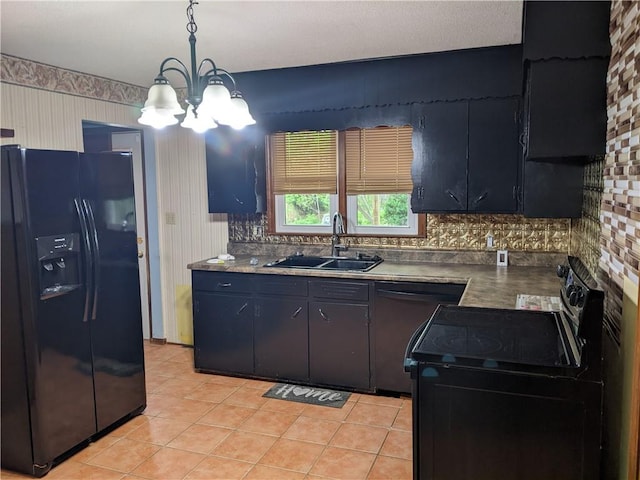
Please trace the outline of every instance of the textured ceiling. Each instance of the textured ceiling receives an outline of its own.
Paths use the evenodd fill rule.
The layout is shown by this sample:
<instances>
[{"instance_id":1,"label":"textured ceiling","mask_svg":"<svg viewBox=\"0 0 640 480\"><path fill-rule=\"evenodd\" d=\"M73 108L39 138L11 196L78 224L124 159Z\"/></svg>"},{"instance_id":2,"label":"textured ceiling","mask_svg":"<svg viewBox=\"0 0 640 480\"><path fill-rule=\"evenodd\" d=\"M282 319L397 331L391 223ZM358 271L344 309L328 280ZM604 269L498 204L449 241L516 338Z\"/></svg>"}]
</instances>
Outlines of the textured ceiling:
<instances>
[{"instance_id":1,"label":"textured ceiling","mask_svg":"<svg viewBox=\"0 0 640 480\"><path fill-rule=\"evenodd\" d=\"M521 39L522 1L332 1L233 1L202 0L194 7L197 26L197 61L209 56L218 66L233 72L268 69L518 43ZM1 29L0 49L3 53L143 86L151 84L164 57L175 56L187 64L189 56L186 9L188 1L52 1L0 0Z\"/></svg>"}]
</instances>

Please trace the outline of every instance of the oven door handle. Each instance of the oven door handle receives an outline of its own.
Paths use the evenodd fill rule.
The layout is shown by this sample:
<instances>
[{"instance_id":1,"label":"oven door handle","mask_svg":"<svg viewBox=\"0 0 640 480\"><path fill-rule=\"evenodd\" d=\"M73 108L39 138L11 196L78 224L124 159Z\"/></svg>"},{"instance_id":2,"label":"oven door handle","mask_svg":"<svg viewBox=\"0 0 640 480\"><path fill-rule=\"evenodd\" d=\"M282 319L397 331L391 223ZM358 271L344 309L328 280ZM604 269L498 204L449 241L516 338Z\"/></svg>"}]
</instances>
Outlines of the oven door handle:
<instances>
[{"instance_id":1,"label":"oven door handle","mask_svg":"<svg viewBox=\"0 0 640 480\"><path fill-rule=\"evenodd\" d=\"M411 372L413 366L414 367L419 363L414 360L410 356L415 344L424 331L430 320L426 320L418 329L415 330L410 339L405 350L404 361L404 372Z\"/></svg>"}]
</instances>

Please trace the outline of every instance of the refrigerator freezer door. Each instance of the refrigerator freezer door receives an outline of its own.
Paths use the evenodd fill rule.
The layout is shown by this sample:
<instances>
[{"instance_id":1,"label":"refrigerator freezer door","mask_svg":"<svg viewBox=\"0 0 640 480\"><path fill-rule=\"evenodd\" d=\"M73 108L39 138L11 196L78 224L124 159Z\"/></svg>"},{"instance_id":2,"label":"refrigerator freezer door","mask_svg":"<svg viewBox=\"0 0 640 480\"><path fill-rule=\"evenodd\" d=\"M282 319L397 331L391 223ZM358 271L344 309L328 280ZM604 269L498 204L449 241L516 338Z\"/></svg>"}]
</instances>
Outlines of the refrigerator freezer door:
<instances>
[{"instance_id":1,"label":"refrigerator freezer door","mask_svg":"<svg viewBox=\"0 0 640 480\"><path fill-rule=\"evenodd\" d=\"M81 181L82 195L89 223L94 250L95 288L94 302L90 318L93 345L94 377L98 431L104 429L128 414L142 410L146 404L140 295L135 220L134 190L131 155L116 153L85 154L81 156Z\"/></svg>"},{"instance_id":2,"label":"refrigerator freezer door","mask_svg":"<svg viewBox=\"0 0 640 480\"><path fill-rule=\"evenodd\" d=\"M85 440L96 432L89 323L82 321L86 296L85 278L83 264L83 251L61 251L60 258L38 260L35 238L60 235L82 236L80 222L73 204L79 193L79 158L77 152L60 152L14 148L3 152L3 162L8 161L11 184L17 271L12 273L2 269L2 283L18 282L20 296L20 314L17 320L21 323L22 336L13 340L24 345L24 359L14 358L13 362L25 361L26 386L30 412L33 453L32 463L46 470L53 459ZM41 299L40 290L42 279L40 269L70 268L73 262L78 276L79 287L56 297ZM15 389L3 389L3 416L5 397L24 396L16 390L22 388L17 382ZM3 464L9 461L3 448L2 456ZM7 366L3 360L3 377ZM71 269L60 276L71 274Z\"/></svg>"}]
</instances>

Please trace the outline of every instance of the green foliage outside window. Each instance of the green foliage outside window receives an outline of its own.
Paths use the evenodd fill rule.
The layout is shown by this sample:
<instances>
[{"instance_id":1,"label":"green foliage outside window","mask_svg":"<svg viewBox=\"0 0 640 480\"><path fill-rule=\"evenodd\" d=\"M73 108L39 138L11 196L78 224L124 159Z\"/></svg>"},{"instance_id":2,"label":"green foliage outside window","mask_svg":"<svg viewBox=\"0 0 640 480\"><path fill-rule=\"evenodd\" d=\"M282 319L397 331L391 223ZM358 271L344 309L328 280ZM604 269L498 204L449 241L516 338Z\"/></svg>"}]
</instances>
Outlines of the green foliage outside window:
<instances>
[{"instance_id":1,"label":"green foliage outside window","mask_svg":"<svg viewBox=\"0 0 640 480\"><path fill-rule=\"evenodd\" d=\"M329 217L330 213L330 194L285 194L285 225L325 225L330 223Z\"/></svg>"},{"instance_id":2,"label":"green foliage outside window","mask_svg":"<svg viewBox=\"0 0 640 480\"><path fill-rule=\"evenodd\" d=\"M408 226L408 207L409 195L404 193L397 193L395 194L382 194L358 195L358 225L363 226Z\"/></svg>"}]
</instances>

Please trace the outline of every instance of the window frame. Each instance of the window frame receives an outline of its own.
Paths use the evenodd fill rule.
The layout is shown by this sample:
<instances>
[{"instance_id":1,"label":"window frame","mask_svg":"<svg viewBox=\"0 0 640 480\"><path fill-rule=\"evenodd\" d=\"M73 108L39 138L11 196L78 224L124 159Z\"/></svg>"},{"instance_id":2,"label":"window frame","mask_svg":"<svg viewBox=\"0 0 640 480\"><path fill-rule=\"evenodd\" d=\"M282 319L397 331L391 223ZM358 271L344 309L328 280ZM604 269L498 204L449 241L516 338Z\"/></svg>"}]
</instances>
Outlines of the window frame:
<instances>
[{"instance_id":1,"label":"window frame","mask_svg":"<svg viewBox=\"0 0 640 480\"><path fill-rule=\"evenodd\" d=\"M411 212L411 206L409 202L410 220L410 224L415 224L415 230L405 234L398 234L397 229L403 227L364 227L369 230L362 232L355 232L349 220L348 196L346 192L345 130L337 130L337 168L338 172L337 181L337 206L336 210L344 217L345 235L354 237L421 238L426 235L426 215ZM284 199L279 200L275 197L281 196L273 193L272 156L271 142L268 134L266 143L267 205L267 235L304 235L309 234L321 236L330 236L332 232L330 225L326 227L284 226L278 223L284 212ZM333 193L331 203L333 208ZM280 212L276 211L279 206Z\"/></svg>"}]
</instances>

